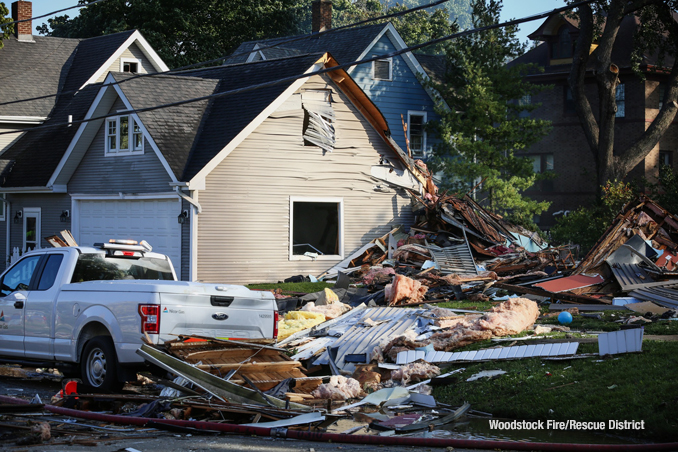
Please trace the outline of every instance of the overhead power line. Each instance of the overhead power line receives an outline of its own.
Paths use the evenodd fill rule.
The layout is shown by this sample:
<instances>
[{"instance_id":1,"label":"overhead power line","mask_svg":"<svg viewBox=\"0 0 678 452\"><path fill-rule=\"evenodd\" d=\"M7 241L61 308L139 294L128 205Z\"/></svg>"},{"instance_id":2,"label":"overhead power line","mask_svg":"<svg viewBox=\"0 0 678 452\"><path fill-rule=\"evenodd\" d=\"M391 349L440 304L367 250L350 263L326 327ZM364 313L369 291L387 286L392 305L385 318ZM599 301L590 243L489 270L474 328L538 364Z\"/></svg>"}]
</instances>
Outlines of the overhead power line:
<instances>
[{"instance_id":1,"label":"overhead power line","mask_svg":"<svg viewBox=\"0 0 678 452\"><path fill-rule=\"evenodd\" d=\"M583 5L591 3L597 0L585 0L546 12L505 22L467 30L388 53L347 63L341 63L336 66L312 72L277 79L272 81L204 96L148 107L118 111L116 114L123 114L140 113L178 106L231 95L238 94L284 83L292 82L299 79L327 73L333 71L396 56L431 45L480 32L506 27L544 18L557 13L564 12ZM74 121L68 123L61 123L37 126L26 131L32 131L83 123L105 119L111 115L108 114ZM121 83L121 82L103 84L101 88ZM1 135L16 132L0 132ZM162 75L167 73L159 73Z\"/></svg>"},{"instance_id":2,"label":"overhead power line","mask_svg":"<svg viewBox=\"0 0 678 452\"><path fill-rule=\"evenodd\" d=\"M48 17L61 12L77 8L83 8L106 0L96 0L84 5L77 5L69 7L55 11L39 16L32 17L27 19L18 20L10 22L3 23L2 26L11 25L43 18Z\"/></svg>"},{"instance_id":3,"label":"overhead power line","mask_svg":"<svg viewBox=\"0 0 678 452\"><path fill-rule=\"evenodd\" d=\"M311 36L315 37L331 33L335 33L339 31L369 23L396 17L403 16L410 13L440 5L451 0L437 0L429 4L423 5L398 12L363 20L355 23L333 28L319 32L305 35L301 35L285 39L275 43L258 48L257 50L264 50L307 39ZM217 69L221 66L203 68L203 66L223 61L226 59L241 56L249 55L252 51L247 51L200 62L173 69L169 71L136 75L127 79L115 83L118 84L128 82L137 78L150 77L175 73L197 68L201 68L201 70ZM68 95L77 93L80 90L72 90L29 98L13 100L13 101L0 102L0 106L20 103L51 98L61 95ZM91 3L93 4L104 0L98 0Z\"/></svg>"}]
</instances>

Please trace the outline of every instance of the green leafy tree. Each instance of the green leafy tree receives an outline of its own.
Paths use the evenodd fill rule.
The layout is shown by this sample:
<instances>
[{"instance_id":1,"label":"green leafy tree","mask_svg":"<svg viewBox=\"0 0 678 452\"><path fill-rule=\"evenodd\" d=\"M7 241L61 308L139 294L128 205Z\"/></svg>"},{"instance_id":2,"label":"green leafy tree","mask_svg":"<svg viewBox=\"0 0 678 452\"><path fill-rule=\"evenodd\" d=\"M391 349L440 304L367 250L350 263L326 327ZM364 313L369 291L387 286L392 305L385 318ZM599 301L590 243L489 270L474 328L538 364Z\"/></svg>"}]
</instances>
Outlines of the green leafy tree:
<instances>
[{"instance_id":1,"label":"green leafy tree","mask_svg":"<svg viewBox=\"0 0 678 452\"><path fill-rule=\"evenodd\" d=\"M79 15L71 19L67 15L55 17L38 28L39 33L52 36L85 38L109 34L138 28L169 67L177 67L217 58L229 53L243 41L301 34L300 26L310 14L310 0L187 0L109 0L81 9ZM87 5L92 0L79 0L80 4Z\"/></svg>"},{"instance_id":2,"label":"green leafy tree","mask_svg":"<svg viewBox=\"0 0 678 452\"><path fill-rule=\"evenodd\" d=\"M519 101L545 88L526 83L522 77L533 67L526 65L506 65L509 61L522 54L525 48L516 37L516 26L477 33L455 40L446 47L448 70L443 83L432 83L450 108L438 108L441 119L434 127L442 141L434 148L432 164L433 170L442 171L445 177L444 187L466 192L481 181L482 202L493 212L508 215L512 220L525 225L532 225L532 218L546 210L550 203L534 201L523 195L524 191L550 174L535 174L531 159L517 155L542 138L550 129L550 122L531 118L527 114L539 105ZM479 27L498 23L502 4L501 0L476 0L472 2L474 26Z\"/></svg>"},{"instance_id":3,"label":"green leafy tree","mask_svg":"<svg viewBox=\"0 0 678 452\"><path fill-rule=\"evenodd\" d=\"M14 25L2 25L12 21L11 17L5 17L10 13L4 2L0 2L0 50L4 45L3 40L8 39L11 34L14 30Z\"/></svg>"},{"instance_id":4,"label":"green leafy tree","mask_svg":"<svg viewBox=\"0 0 678 452\"><path fill-rule=\"evenodd\" d=\"M389 19L408 46L422 43L451 34L458 29L457 25L450 20L450 12L442 6L431 10L427 9L417 11ZM335 0L333 4L333 26L343 26L389 14L401 12L420 5L422 1L407 0L403 3L392 3L375 0ZM422 50L427 53L442 53L443 45L437 45L428 47ZM387 21L382 19L382 23Z\"/></svg>"},{"instance_id":5,"label":"green leafy tree","mask_svg":"<svg viewBox=\"0 0 678 452\"><path fill-rule=\"evenodd\" d=\"M678 6L677 0L600 0L593 3L579 6L575 13L579 20L579 35L575 45L574 56L569 79L576 111L585 134L590 149L595 159L598 185L602 187L608 180L621 180L649 154L669 128L678 110L678 23L673 16ZM640 20L634 40L633 59L636 72L642 78L639 65L646 55L658 56L657 70L670 74L663 101L663 106L657 116L647 128L633 140L623 143L615 143L616 89L619 79L619 70L614 60L616 53L612 52L623 19L636 15ZM585 90L586 82L592 73L595 78L596 90ZM598 45L594 53L589 52L593 44Z\"/></svg>"}]
</instances>

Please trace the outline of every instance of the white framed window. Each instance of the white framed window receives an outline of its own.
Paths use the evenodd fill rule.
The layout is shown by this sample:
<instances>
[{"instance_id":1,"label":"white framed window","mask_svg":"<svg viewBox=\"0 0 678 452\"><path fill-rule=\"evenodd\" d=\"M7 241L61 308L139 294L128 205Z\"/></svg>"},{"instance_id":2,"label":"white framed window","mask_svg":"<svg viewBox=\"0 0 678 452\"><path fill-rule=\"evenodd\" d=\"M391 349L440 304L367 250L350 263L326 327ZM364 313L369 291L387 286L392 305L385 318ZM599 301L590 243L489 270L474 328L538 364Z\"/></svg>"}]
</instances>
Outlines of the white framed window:
<instances>
[{"instance_id":1,"label":"white framed window","mask_svg":"<svg viewBox=\"0 0 678 452\"><path fill-rule=\"evenodd\" d=\"M140 72L141 65L141 61L137 59L131 58L121 58L120 63L120 72L136 73Z\"/></svg>"},{"instance_id":2,"label":"white framed window","mask_svg":"<svg viewBox=\"0 0 678 452\"><path fill-rule=\"evenodd\" d=\"M378 80L384 80L388 81L392 80L392 58L387 58L383 59L379 59L372 62L372 75L373 79ZM373 57L377 57L374 54Z\"/></svg>"},{"instance_id":3,"label":"white framed window","mask_svg":"<svg viewBox=\"0 0 678 452\"><path fill-rule=\"evenodd\" d=\"M117 116L118 117L107 118L105 124L105 149L106 155L135 154L142 154L144 146L144 139L141 127L137 120L132 116L127 115Z\"/></svg>"},{"instance_id":4,"label":"white framed window","mask_svg":"<svg viewBox=\"0 0 678 452\"><path fill-rule=\"evenodd\" d=\"M617 109L615 116L619 118L625 117L625 86L622 82L616 86L615 98Z\"/></svg>"},{"instance_id":5,"label":"white framed window","mask_svg":"<svg viewBox=\"0 0 678 452\"><path fill-rule=\"evenodd\" d=\"M344 259L344 215L343 198L329 198L299 197L291 196L290 201L290 233L289 260L311 259L328 260Z\"/></svg>"},{"instance_id":6,"label":"white framed window","mask_svg":"<svg viewBox=\"0 0 678 452\"><path fill-rule=\"evenodd\" d=\"M40 248L41 228L41 208L23 208L23 249L27 251Z\"/></svg>"},{"instance_id":7,"label":"white framed window","mask_svg":"<svg viewBox=\"0 0 678 452\"><path fill-rule=\"evenodd\" d=\"M425 153L427 137L424 127L427 121L427 112L415 111L408 111L407 135L412 156L421 158L424 157Z\"/></svg>"}]
</instances>

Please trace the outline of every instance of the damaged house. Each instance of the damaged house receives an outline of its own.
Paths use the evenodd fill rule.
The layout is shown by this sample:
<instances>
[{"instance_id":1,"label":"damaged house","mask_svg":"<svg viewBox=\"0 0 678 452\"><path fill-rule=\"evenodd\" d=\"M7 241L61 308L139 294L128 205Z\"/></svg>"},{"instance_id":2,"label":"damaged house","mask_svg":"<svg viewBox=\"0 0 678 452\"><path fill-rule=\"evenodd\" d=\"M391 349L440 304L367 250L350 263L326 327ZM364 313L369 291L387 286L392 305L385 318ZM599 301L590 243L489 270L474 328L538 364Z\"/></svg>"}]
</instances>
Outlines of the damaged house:
<instances>
[{"instance_id":1,"label":"damaged house","mask_svg":"<svg viewBox=\"0 0 678 452\"><path fill-rule=\"evenodd\" d=\"M344 70L314 75L310 73L338 65L331 55L323 53L146 77L110 72L103 84L84 90L50 122L56 127L25 135L7 151L16 159L15 168L28 168L35 160L28 149L47 146L59 130L68 130L73 138L58 150L61 159L48 168L49 178L33 180L28 170L22 170L24 186L63 187L67 194L70 226L76 242L86 245L114 238L146 239L157 251L170 256L181 279L237 283L279 280L295 274L317 274L339 262L360 246L389 232L394 225L411 224L413 216L408 189L418 191L425 178L391 138L383 115ZM45 223L37 228L37 246L48 246L43 238L59 232L59 224ZM50 212L50 198L44 197L22 208ZM13 170L5 181L4 191L20 191ZM18 205L12 192L6 194L13 214ZM17 227L12 222L13 246ZM68 125L66 118L71 116L74 124Z\"/></svg>"}]
</instances>

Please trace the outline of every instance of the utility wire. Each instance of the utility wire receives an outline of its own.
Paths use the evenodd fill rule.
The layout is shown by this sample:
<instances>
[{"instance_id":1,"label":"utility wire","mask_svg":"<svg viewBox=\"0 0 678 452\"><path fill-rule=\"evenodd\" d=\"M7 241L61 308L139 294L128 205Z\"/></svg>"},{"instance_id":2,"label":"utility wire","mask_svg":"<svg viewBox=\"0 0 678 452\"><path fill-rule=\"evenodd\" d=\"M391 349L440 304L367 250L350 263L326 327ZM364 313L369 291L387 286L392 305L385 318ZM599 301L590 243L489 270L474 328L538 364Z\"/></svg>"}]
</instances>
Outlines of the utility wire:
<instances>
[{"instance_id":1,"label":"utility wire","mask_svg":"<svg viewBox=\"0 0 678 452\"><path fill-rule=\"evenodd\" d=\"M265 50L277 47L282 45L307 39L311 36L315 37L344 30L350 28L365 24L395 17L403 16L412 12L436 6L451 0L438 0L429 4L423 5L398 12L385 15L330 29L315 33L305 35L301 35L287 39L281 38L282 40L278 42L258 48L257 50ZM200 68L204 70L219 69L221 66L202 68L203 66L219 62L226 59L241 56L248 55L254 50L250 50L192 64L167 71L145 74L139 74L121 81L114 83L117 84L124 83L137 78L150 77L160 75L166 75L191 69ZM51 98L61 95L70 95L78 92L80 90L74 90L35 97L4 102L0 102L0 106ZM267 40L272 40L277 38L271 38ZM90 3L92 4L102 0Z\"/></svg>"},{"instance_id":2,"label":"utility wire","mask_svg":"<svg viewBox=\"0 0 678 452\"><path fill-rule=\"evenodd\" d=\"M352 62L340 64L334 67L321 69L317 71L286 77L268 82L199 97L148 107L118 111L117 114L126 114L147 112L165 108L169 108L202 101L251 91L284 83L292 82L296 80L326 73L382 59L396 56L434 44L484 31L515 25L547 17L554 14L570 10L577 7L593 2L597 0L586 0L547 12L505 22L467 30L405 48L389 53ZM104 119L110 116L110 114L73 121L69 123L61 123L37 126L26 130L31 131L84 123ZM115 85L114 83L102 84L102 87ZM0 132L0 135L17 132Z\"/></svg>"},{"instance_id":3,"label":"utility wire","mask_svg":"<svg viewBox=\"0 0 678 452\"><path fill-rule=\"evenodd\" d=\"M87 4L74 6L51 12L41 16L32 17L28 19L24 19L10 22L3 23L1 26L3 27L9 25L11 25L43 18L65 11L72 9L79 8L83 8L106 0L96 0Z\"/></svg>"}]
</instances>

